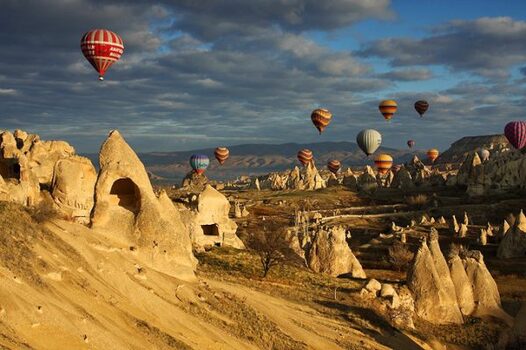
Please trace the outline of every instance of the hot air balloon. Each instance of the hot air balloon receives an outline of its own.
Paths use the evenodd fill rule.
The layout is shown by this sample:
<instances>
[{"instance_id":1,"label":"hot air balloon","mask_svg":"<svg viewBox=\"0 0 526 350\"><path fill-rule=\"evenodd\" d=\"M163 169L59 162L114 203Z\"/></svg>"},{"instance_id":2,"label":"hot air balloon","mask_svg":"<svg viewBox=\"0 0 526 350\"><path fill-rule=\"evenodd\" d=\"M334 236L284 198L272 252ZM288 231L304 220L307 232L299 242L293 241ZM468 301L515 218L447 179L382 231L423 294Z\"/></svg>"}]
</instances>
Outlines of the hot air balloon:
<instances>
[{"instance_id":1,"label":"hot air balloon","mask_svg":"<svg viewBox=\"0 0 526 350\"><path fill-rule=\"evenodd\" d=\"M481 161L484 162L488 160L489 160L490 156L490 151L486 149L481 149L479 153Z\"/></svg>"},{"instance_id":2,"label":"hot air balloon","mask_svg":"<svg viewBox=\"0 0 526 350\"><path fill-rule=\"evenodd\" d=\"M386 120L390 120L396 112L397 110L397 105L396 101L392 100L383 100L379 105L379 109L382 114Z\"/></svg>"},{"instance_id":3,"label":"hot air balloon","mask_svg":"<svg viewBox=\"0 0 526 350\"><path fill-rule=\"evenodd\" d=\"M408 139L407 144L409 148L413 148L415 144L416 144L414 140L409 140Z\"/></svg>"},{"instance_id":4,"label":"hot air balloon","mask_svg":"<svg viewBox=\"0 0 526 350\"><path fill-rule=\"evenodd\" d=\"M311 119L314 126L318 129L320 136L323 131L329 124L331 120L332 116L332 115L329 110L325 109L315 109L311 114Z\"/></svg>"},{"instance_id":5,"label":"hot air balloon","mask_svg":"<svg viewBox=\"0 0 526 350\"><path fill-rule=\"evenodd\" d=\"M368 156L374 153L378 149L382 142L382 138L381 134L377 131L373 129L365 129L360 131L356 137L356 141L361 150Z\"/></svg>"},{"instance_id":6,"label":"hot air balloon","mask_svg":"<svg viewBox=\"0 0 526 350\"><path fill-rule=\"evenodd\" d=\"M433 162L437 159L439 155L439 151L436 149L429 149L427 152L427 156L430 161Z\"/></svg>"},{"instance_id":7,"label":"hot air balloon","mask_svg":"<svg viewBox=\"0 0 526 350\"><path fill-rule=\"evenodd\" d=\"M379 173L381 174L385 174L389 171L392 166L393 162L393 158L390 155L386 154L379 154L375 159L375 161L374 161Z\"/></svg>"},{"instance_id":8,"label":"hot air balloon","mask_svg":"<svg viewBox=\"0 0 526 350\"><path fill-rule=\"evenodd\" d=\"M311 162L313 158L313 156L312 151L311 151L308 149L302 149L297 153L297 157L300 162L305 166Z\"/></svg>"},{"instance_id":9,"label":"hot air balloon","mask_svg":"<svg viewBox=\"0 0 526 350\"><path fill-rule=\"evenodd\" d=\"M416 102L415 102L414 106L415 110L419 113L420 117L423 117L423 114L428 110L429 106L428 102L424 100L420 100Z\"/></svg>"},{"instance_id":10,"label":"hot air balloon","mask_svg":"<svg viewBox=\"0 0 526 350\"><path fill-rule=\"evenodd\" d=\"M229 157L229 152L228 148L224 147L217 147L214 152L215 157L221 166Z\"/></svg>"},{"instance_id":11,"label":"hot air balloon","mask_svg":"<svg viewBox=\"0 0 526 350\"><path fill-rule=\"evenodd\" d=\"M109 67L120 58L124 51L124 46L122 38L114 32L104 29L94 29L84 34L81 40L81 47L82 53L99 74L99 80L103 80L104 74Z\"/></svg>"},{"instance_id":12,"label":"hot air balloon","mask_svg":"<svg viewBox=\"0 0 526 350\"><path fill-rule=\"evenodd\" d=\"M513 121L506 124L504 131L505 136L513 147L517 149L522 149L526 144L526 121Z\"/></svg>"},{"instance_id":13,"label":"hot air balloon","mask_svg":"<svg viewBox=\"0 0 526 350\"><path fill-rule=\"evenodd\" d=\"M327 164L327 166L328 170L332 172L332 173L336 175L340 169L341 168L341 164L340 161L336 160L330 160Z\"/></svg>"},{"instance_id":14,"label":"hot air balloon","mask_svg":"<svg viewBox=\"0 0 526 350\"><path fill-rule=\"evenodd\" d=\"M190 157L190 158L189 162L192 168L197 174L201 174L204 173L207 168L209 164L209 158L205 155L199 154L195 154Z\"/></svg>"}]
</instances>

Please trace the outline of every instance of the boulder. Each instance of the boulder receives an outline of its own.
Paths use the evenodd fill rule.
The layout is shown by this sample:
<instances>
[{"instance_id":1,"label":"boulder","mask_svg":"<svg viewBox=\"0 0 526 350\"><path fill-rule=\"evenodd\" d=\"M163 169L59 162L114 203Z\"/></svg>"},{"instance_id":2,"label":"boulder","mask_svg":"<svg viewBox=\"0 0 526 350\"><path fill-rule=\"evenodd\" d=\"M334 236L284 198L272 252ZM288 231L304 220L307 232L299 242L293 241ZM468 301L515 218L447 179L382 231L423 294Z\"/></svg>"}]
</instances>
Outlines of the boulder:
<instances>
[{"instance_id":1,"label":"boulder","mask_svg":"<svg viewBox=\"0 0 526 350\"><path fill-rule=\"evenodd\" d=\"M382 289L382 284L378 281L376 279L372 279L368 281L364 288L375 295Z\"/></svg>"},{"instance_id":2,"label":"boulder","mask_svg":"<svg viewBox=\"0 0 526 350\"><path fill-rule=\"evenodd\" d=\"M381 285L381 287L380 296L385 298L390 297L392 297L397 294L396 291L392 285L385 283Z\"/></svg>"}]
</instances>

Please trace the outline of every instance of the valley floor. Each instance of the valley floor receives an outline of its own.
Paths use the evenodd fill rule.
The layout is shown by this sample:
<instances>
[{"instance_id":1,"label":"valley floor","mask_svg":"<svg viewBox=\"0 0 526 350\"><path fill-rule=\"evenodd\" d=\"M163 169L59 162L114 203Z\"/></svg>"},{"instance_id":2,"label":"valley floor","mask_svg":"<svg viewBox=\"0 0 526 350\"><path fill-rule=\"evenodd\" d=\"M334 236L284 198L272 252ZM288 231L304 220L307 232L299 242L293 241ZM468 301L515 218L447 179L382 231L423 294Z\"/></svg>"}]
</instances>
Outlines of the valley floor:
<instances>
[{"instance_id":1,"label":"valley floor","mask_svg":"<svg viewBox=\"0 0 526 350\"><path fill-rule=\"evenodd\" d=\"M266 278L261 278L261 267L256 255L248 251L219 248L197 254L199 262L196 281L182 281L156 271L139 263L133 250L118 241L109 242L104 235L80 225L54 218L40 224L31 211L14 204L0 202L0 349L440 349L447 343L449 349L476 349L495 342L505 325L496 320L471 319L463 326L435 326L418 321L415 329L395 329L383 318L381 305L374 300L364 300L358 295L365 281L331 277L313 273L300 265L292 263L275 267ZM363 198L344 190L327 190L309 194L287 193L242 193L237 197L249 203L250 217L238 220L240 236L247 235L261 225L262 216L269 225L290 226L295 207L310 210L330 210L352 206L370 207L394 204L386 200ZM370 263L382 250L367 246L369 240L388 227L391 217L376 219L353 218L348 220L356 227L350 245L364 263L368 276L401 284L404 275ZM526 277L516 267L526 263L521 260L506 265L488 257L488 265L496 277L505 307L512 315L520 301L526 300Z\"/></svg>"}]
</instances>

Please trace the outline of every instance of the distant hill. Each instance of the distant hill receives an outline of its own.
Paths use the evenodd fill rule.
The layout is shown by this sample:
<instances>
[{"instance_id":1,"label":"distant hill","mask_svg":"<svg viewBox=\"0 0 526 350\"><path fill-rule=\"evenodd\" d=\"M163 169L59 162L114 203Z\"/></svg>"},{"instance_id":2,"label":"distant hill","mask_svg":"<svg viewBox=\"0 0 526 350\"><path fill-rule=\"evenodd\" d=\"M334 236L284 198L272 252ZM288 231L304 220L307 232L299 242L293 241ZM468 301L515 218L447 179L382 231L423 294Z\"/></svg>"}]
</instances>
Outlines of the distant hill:
<instances>
[{"instance_id":1,"label":"distant hill","mask_svg":"<svg viewBox=\"0 0 526 350\"><path fill-rule=\"evenodd\" d=\"M471 136L464 137L452 143L450 148L442 153L436 162L439 163L451 163L462 162L469 153L476 151L482 148L490 149L495 148L501 148L510 147L509 143L505 136L501 134L495 135Z\"/></svg>"},{"instance_id":2,"label":"distant hill","mask_svg":"<svg viewBox=\"0 0 526 350\"><path fill-rule=\"evenodd\" d=\"M160 152L140 153L139 156L149 171L167 181L180 181L191 169L188 163L189 157L196 152L208 155L212 161L207 171L209 177L215 179L233 179L242 175L259 175L289 169L300 164L295 157L299 149L306 148L312 150L318 168L324 168L329 159L337 159L341 161L343 167L354 166L373 165L373 159L368 159L354 142L325 142L321 143L301 144L294 143L278 144L249 144L232 146L228 147L230 151L230 157L221 168L213 156L214 148L180 152ZM425 156L425 152L421 151L400 150L382 147L377 152L386 152L393 156L396 163L402 163L408 160L416 153L419 157ZM85 155L98 165L97 154ZM163 180L155 177L156 182Z\"/></svg>"}]
</instances>

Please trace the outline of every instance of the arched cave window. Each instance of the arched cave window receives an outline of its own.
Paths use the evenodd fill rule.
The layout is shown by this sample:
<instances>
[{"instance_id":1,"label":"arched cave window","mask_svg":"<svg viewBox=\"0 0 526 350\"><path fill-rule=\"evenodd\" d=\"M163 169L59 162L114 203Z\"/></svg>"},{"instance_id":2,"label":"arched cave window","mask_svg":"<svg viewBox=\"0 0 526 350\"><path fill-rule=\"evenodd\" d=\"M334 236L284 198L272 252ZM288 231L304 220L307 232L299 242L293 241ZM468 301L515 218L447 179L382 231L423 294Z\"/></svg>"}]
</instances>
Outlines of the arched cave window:
<instances>
[{"instance_id":1,"label":"arched cave window","mask_svg":"<svg viewBox=\"0 0 526 350\"><path fill-rule=\"evenodd\" d=\"M110 191L110 195L117 197L117 205L135 213L139 212L140 206L140 195L139 190L135 183L131 179L127 178L122 178L115 181L112 186Z\"/></svg>"},{"instance_id":2,"label":"arched cave window","mask_svg":"<svg viewBox=\"0 0 526 350\"><path fill-rule=\"evenodd\" d=\"M20 175L21 169L20 164L19 164L17 159L5 159L0 162L0 175L5 179L13 179L20 180Z\"/></svg>"}]
</instances>

